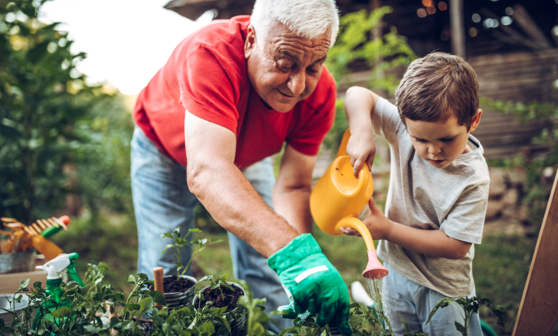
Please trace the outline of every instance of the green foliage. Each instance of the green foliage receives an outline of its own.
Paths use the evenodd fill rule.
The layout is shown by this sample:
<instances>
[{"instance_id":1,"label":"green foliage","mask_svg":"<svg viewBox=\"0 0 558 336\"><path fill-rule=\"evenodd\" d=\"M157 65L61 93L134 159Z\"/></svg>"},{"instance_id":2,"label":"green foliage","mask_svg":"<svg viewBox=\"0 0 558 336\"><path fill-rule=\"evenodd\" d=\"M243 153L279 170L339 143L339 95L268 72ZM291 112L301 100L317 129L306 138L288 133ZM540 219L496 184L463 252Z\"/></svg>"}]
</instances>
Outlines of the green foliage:
<instances>
[{"instance_id":1,"label":"green foliage","mask_svg":"<svg viewBox=\"0 0 558 336\"><path fill-rule=\"evenodd\" d=\"M399 79L390 70L403 66L407 66L417 57L407 43L405 38L397 34L396 28L391 28L390 32L374 39L370 39L370 32L383 26L382 18L393 10L389 7L381 7L371 12L363 11L347 14L341 17L339 35L334 46L330 49L326 64L338 83L346 82L346 75L351 72L350 66L356 62L365 63L372 70L367 88L374 90L381 90L392 94L399 84ZM324 146L336 150L339 145L344 132L349 127L344 111L344 98L339 98L336 104L336 117L332 128L324 140Z\"/></svg>"},{"instance_id":2,"label":"green foliage","mask_svg":"<svg viewBox=\"0 0 558 336\"><path fill-rule=\"evenodd\" d=\"M130 141L132 137L134 127L130 112L125 103L122 95L116 94L97 97L87 114L87 118L76 123L76 128L84 142L75 149L75 157L77 168L77 181L75 191L81 198L91 213L92 218L91 223L95 225L101 210L105 209L115 213L122 213L133 216L130 174Z\"/></svg>"},{"instance_id":3,"label":"green foliage","mask_svg":"<svg viewBox=\"0 0 558 336\"><path fill-rule=\"evenodd\" d=\"M80 275L86 275L88 264L86 263L102 259L104 263L99 263L99 267L105 263L108 268L104 274L104 281L110 282L115 288L121 288L128 292L132 287L126 283L126 278L121 274L129 274L137 271L137 260L138 248L136 223L131 216L123 215L109 215L102 213L99 217L95 218L86 215L79 218L72 218L71 225L67 231L62 231L51 237L52 242L59 246L64 250L78 253L82 262L76 262L76 269ZM85 277L81 278L86 281Z\"/></svg>"},{"instance_id":4,"label":"green foliage","mask_svg":"<svg viewBox=\"0 0 558 336\"><path fill-rule=\"evenodd\" d=\"M218 308L207 302L204 307L191 305L177 309L169 309L161 292L147 290L154 285L145 274L130 275L127 280L134 287L127 296L122 290L115 290L111 284L105 281L104 275L107 270L107 265L90 263L85 275L85 287L81 288L73 282L61 284L62 290L60 302L65 301L71 303L69 307L58 306L47 294L40 282L36 282L31 290L28 288L29 280L23 281L13 299L11 310L15 310L15 303L22 300L22 293L28 292L29 306L17 313L12 313L14 320L10 327L4 325L4 321L0 318L0 331L8 335L42 335L46 334L67 335L109 335L111 329L123 335L230 335L232 325L240 316L233 314L226 314L226 307ZM359 304L351 304L350 309L350 323L354 336L393 335L389 322L381 310ZM268 328L272 316L277 314L266 315L263 310L265 299L255 299L247 289L246 295L238 299L238 304L248 315L243 334L253 336L274 335ZM476 298L468 299L454 299L441 300L429 316L431 317L439 309L451 304L462 306L467 319L483 305L489 307L501 319L500 323L505 323L505 318L500 307L495 307L489 300ZM296 318L293 327L282 331L279 335L331 335L330 325L321 327L317 325L315 317ZM210 280L215 288L225 285L229 287L226 276L217 277L209 276L199 281ZM138 317L148 313L152 321L146 322ZM406 332L405 336L423 336L427 334ZM467 321L464 326L456 322L457 329L466 331ZM42 309L48 304L54 304L53 311ZM155 303L162 304L162 309L156 308ZM32 328L35 320L37 328Z\"/></svg>"},{"instance_id":5,"label":"green foliage","mask_svg":"<svg viewBox=\"0 0 558 336\"><path fill-rule=\"evenodd\" d=\"M209 286L211 290L218 289L221 293L221 297L223 298L225 297L223 291L222 292L222 287L226 287L234 292L234 288L228 283L228 274L227 276L226 274L216 278L212 275L208 275L202 278L199 282L206 281L206 280L210 281L210 285ZM203 296L202 299L203 301Z\"/></svg>"},{"instance_id":6,"label":"green foliage","mask_svg":"<svg viewBox=\"0 0 558 336\"><path fill-rule=\"evenodd\" d=\"M544 216L551 189L551 183L545 180L542 172L547 168L553 168L554 173L558 167L558 125L555 121L558 116L558 106L553 103L541 103L534 101L527 105L520 103L506 102L497 100L483 99L483 104L503 114L515 114L518 120L525 123L535 120L548 120L548 126L544 128L541 134L532 139L532 144L540 144L546 146L548 150L534 158L530 158L521 153L511 159L495 160L491 162L492 165L501 166L511 169L525 170L527 178L523 186L523 197L522 201L528 208L528 215L530 224L534 227L533 234L537 235Z\"/></svg>"},{"instance_id":7,"label":"green foliage","mask_svg":"<svg viewBox=\"0 0 558 336\"><path fill-rule=\"evenodd\" d=\"M207 306L202 309L196 309L192 306L171 310L165 305L164 297L160 292L147 290L148 286L152 286L153 282L147 280L146 274L130 275L128 281L135 286L127 298L121 290L114 290L112 286L102 280L103 266L91 264L87 274L93 274L92 278L101 281L87 281L84 290L72 284L62 284L63 291L61 299L71 302L71 307L58 307L51 312L41 308L51 301L39 282L35 283L32 291L28 294L30 304L18 314L12 313L14 320L11 327L5 326L3 319L0 319L0 331L8 335L49 335L109 335L111 328L121 335L230 335L230 325L224 314L226 309ZM27 280L22 283L14 298L12 307L15 307L15 302L21 302L22 297L20 293L29 292ZM146 328L138 317L149 312L153 322ZM163 305L162 309L155 308L154 303ZM32 324L35 319L38 326L34 330ZM108 320L108 310L113 317ZM95 286L97 290L91 290L91 286ZM49 315L56 319L47 318ZM33 313L37 310L38 314Z\"/></svg>"},{"instance_id":8,"label":"green foliage","mask_svg":"<svg viewBox=\"0 0 558 336\"><path fill-rule=\"evenodd\" d=\"M274 335L268 329L269 322L272 321L269 316L264 313L264 306L267 299L254 299L252 292L247 291L246 295L240 297L238 301L238 305L243 307L247 310L248 318L246 328L246 334L251 336ZM243 288L247 288L244 284Z\"/></svg>"},{"instance_id":9,"label":"green foliage","mask_svg":"<svg viewBox=\"0 0 558 336\"><path fill-rule=\"evenodd\" d=\"M356 303L350 305L350 312L349 323L353 331L352 335L357 336L384 336L393 335L389 322L381 310ZM288 334L305 336L308 335L332 335L332 328L336 325L327 325L320 327L316 322L316 317L312 316L304 318L298 317L294 320L293 327L283 330L280 335L288 335Z\"/></svg>"},{"instance_id":10,"label":"green foliage","mask_svg":"<svg viewBox=\"0 0 558 336\"><path fill-rule=\"evenodd\" d=\"M99 199L104 198L104 204L118 211L131 208L129 199L121 196L130 194L127 177L129 150L126 145L131 135L132 119L120 111L122 105L118 98L106 93L106 87L88 85L84 76L76 69L76 65L86 57L84 53L73 54L70 50L72 43L67 33L57 30L58 23L47 25L40 23L36 16L45 0L0 0L0 215L18 218L21 222L30 222L35 218L49 217L53 211L63 208L66 194L71 193L84 195L94 214L98 213ZM77 163L79 175L75 184L76 176L69 176L65 169L74 167ZM111 127L120 129L119 133L108 135L107 131ZM112 151L107 151L107 147L112 147Z\"/></svg>"},{"instance_id":11,"label":"green foliage","mask_svg":"<svg viewBox=\"0 0 558 336\"><path fill-rule=\"evenodd\" d=\"M382 28L384 16L393 10L389 7L381 7L371 12L361 11L344 15L340 20L340 32L335 45L330 50L328 54L327 66L339 83L342 77L350 72L349 66L356 61L364 61L373 70L370 79L370 88L381 88L392 94L398 86L399 80L393 75L387 75L386 71L399 66L406 66L417 57L407 43L405 38L397 34L396 29L392 27L390 32L372 40L369 39L371 31L377 28Z\"/></svg>"},{"instance_id":12,"label":"green foliage","mask_svg":"<svg viewBox=\"0 0 558 336\"><path fill-rule=\"evenodd\" d=\"M504 327L507 319L507 315L503 307L493 305L489 299L480 299L476 297L472 297L470 298L460 298L456 299L450 298L446 298L438 302L429 315L426 324L428 324L435 313L440 309L452 305L459 310L463 320L463 325L459 321L455 321L456 328L463 336L467 336L471 317L474 313L478 313L480 306L486 306L498 317L498 325Z\"/></svg>"},{"instance_id":13,"label":"green foliage","mask_svg":"<svg viewBox=\"0 0 558 336\"><path fill-rule=\"evenodd\" d=\"M221 242L221 240L212 241L206 238L200 239L194 239L194 234L201 231L198 229L190 229L185 235L181 236L180 231L180 227L178 227L171 233L166 233L161 237L174 239L173 243L167 245L161 253L162 254L171 248L175 256L176 261L172 262L177 266L177 277L178 279L185 274L195 256L205 249L206 246ZM190 248L192 252L190 260L187 261L186 265L182 264L180 252L182 248ZM229 285L226 285L226 279L224 284L229 287ZM212 280L212 278L208 278L208 280Z\"/></svg>"}]
</instances>

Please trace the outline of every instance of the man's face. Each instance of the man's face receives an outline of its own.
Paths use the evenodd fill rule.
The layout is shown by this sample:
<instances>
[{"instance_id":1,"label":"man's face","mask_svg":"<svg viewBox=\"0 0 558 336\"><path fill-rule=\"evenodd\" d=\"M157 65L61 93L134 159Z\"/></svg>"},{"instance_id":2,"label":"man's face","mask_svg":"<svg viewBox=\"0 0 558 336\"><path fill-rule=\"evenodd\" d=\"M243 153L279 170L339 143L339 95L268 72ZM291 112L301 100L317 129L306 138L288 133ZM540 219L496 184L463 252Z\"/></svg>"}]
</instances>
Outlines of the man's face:
<instances>
[{"instance_id":1,"label":"man's face","mask_svg":"<svg viewBox=\"0 0 558 336\"><path fill-rule=\"evenodd\" d=\"M254 28L250 25L245 45L245 56L247 60L247 68L249 79L259 95L271 108L280 112L288 112L300 101L305 99L312 94L321 76L323 63L325 62L330 45L330 33L326 33L314 39L310 39L298 36L282 23L278 22L270 28L268 36L260 36L256 37Z\"/></svg>"},{"instance_id":2,"label":"man's face","mask_svg":"<svg viewBox=\"0 0 558 336\"><path fill-rule=\"evenodd\" d=\"M454 159L471 150L467 146L468 138L468 134L476 129L483 111L479 110L473 119L469 131L465 125L458 125L457 118L453 115L445 121L432 122L426 121L415 121L405 118L405 122L407 130L411 138L413 146L418 154L424 159L437 168L443 169L449 166Z\"/></svg>"}]
</instances>

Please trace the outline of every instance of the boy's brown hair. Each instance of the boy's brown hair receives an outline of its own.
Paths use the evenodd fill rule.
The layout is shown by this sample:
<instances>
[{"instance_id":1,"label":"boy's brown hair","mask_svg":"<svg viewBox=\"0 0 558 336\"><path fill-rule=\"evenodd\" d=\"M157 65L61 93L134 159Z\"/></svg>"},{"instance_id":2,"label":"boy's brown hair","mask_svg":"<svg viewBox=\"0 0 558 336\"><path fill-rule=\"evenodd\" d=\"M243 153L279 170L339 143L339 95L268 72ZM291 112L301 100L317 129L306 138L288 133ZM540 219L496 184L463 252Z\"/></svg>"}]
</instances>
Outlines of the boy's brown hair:
<instances>
[{"instance_id":1,"label":"boy's brown hair","mask_svg":"<svg viewBox=\"0 0 558 336\"><path fill-rule=\"evenodd\" d=\"M476 113L479 107L478 91L479 87L476 74L470 65L461 57L439 52L434 52L422 58L413 61L407 70L396 92L396 101L402 121L406 118L416 121L445 121L453 115L457 118L459 125L465 125L469 130L472 118Z\"/></svg>"}]
</instances>

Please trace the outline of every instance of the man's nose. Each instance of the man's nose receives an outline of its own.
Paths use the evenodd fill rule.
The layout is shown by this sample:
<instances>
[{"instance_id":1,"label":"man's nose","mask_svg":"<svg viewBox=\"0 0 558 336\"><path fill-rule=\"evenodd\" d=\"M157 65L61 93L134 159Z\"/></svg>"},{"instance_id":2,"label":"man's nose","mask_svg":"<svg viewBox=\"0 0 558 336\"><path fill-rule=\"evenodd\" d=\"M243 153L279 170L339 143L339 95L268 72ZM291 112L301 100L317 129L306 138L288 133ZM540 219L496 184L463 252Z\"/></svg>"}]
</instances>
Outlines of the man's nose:
<instances>
[{"instance_id":1,"label":"man's nose","mask_svg":"<svg viewBox=\"0 0 558 336\"><path fill-rule=\"evenodd\" d=\"M305 79L305 75L304 71L297 71L293 73L292 73L287 83L288 87L293 94L293 95L297 96L301 95L304 91L306 86Z\"/></svg>"}]
</instances>

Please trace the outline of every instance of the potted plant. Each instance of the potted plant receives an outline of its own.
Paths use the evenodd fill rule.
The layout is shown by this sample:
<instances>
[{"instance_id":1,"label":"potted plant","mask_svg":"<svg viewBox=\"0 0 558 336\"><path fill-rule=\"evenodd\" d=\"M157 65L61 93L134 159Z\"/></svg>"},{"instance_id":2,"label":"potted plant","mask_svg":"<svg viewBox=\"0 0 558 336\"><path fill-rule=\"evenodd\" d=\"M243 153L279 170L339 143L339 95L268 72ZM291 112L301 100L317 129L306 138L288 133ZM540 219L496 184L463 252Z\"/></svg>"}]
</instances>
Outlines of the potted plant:
<instances>
[{"instance_id":1,"label":"potted plant","mask_svg":"<svg viewBox=\"0 0 558 336\"><path fill-rule=\"evenodd\" d=\"M193 234L201 231L198 229L190 229L183 239L180 235L180 228L176 228L173 232L164 234L161 238L170 238L174 240L173 244L168 244L162 252L162 254L169 249L172 249L177 261L173 262L177 265L177 275L168 275L163 278L164 297L169 308L183 307L191 303L195 293L195 286L197 282L195 278L185 274L189 267L194 257L199 253L207 246L220 242L220 240L216 241L208 241L208 239L193 239ZM180 250L185 246L191 247L192 253L190 260L184 266L182 263Z\"/></svg>"},{"instance_id":2,"label":"potted plant","mask_svg":"<svg viewBox=\"0 0 558 336\"><path fill-rule=\"evenodd\" d=\"M233 282L229 282L226 274L215 279L211 274L201 279L200 282L207 280L211 281L210 285L205 287L200 290L199 294L194 297L193 304L195 309L200 311L207 307L212 307L222 309L230 327L231 336L236 336L241 334L245 326L247 317L247 311L246 307L238 304L239 299L245 295L246 291L240 284Z\"/></svg>"}]
</instances>

